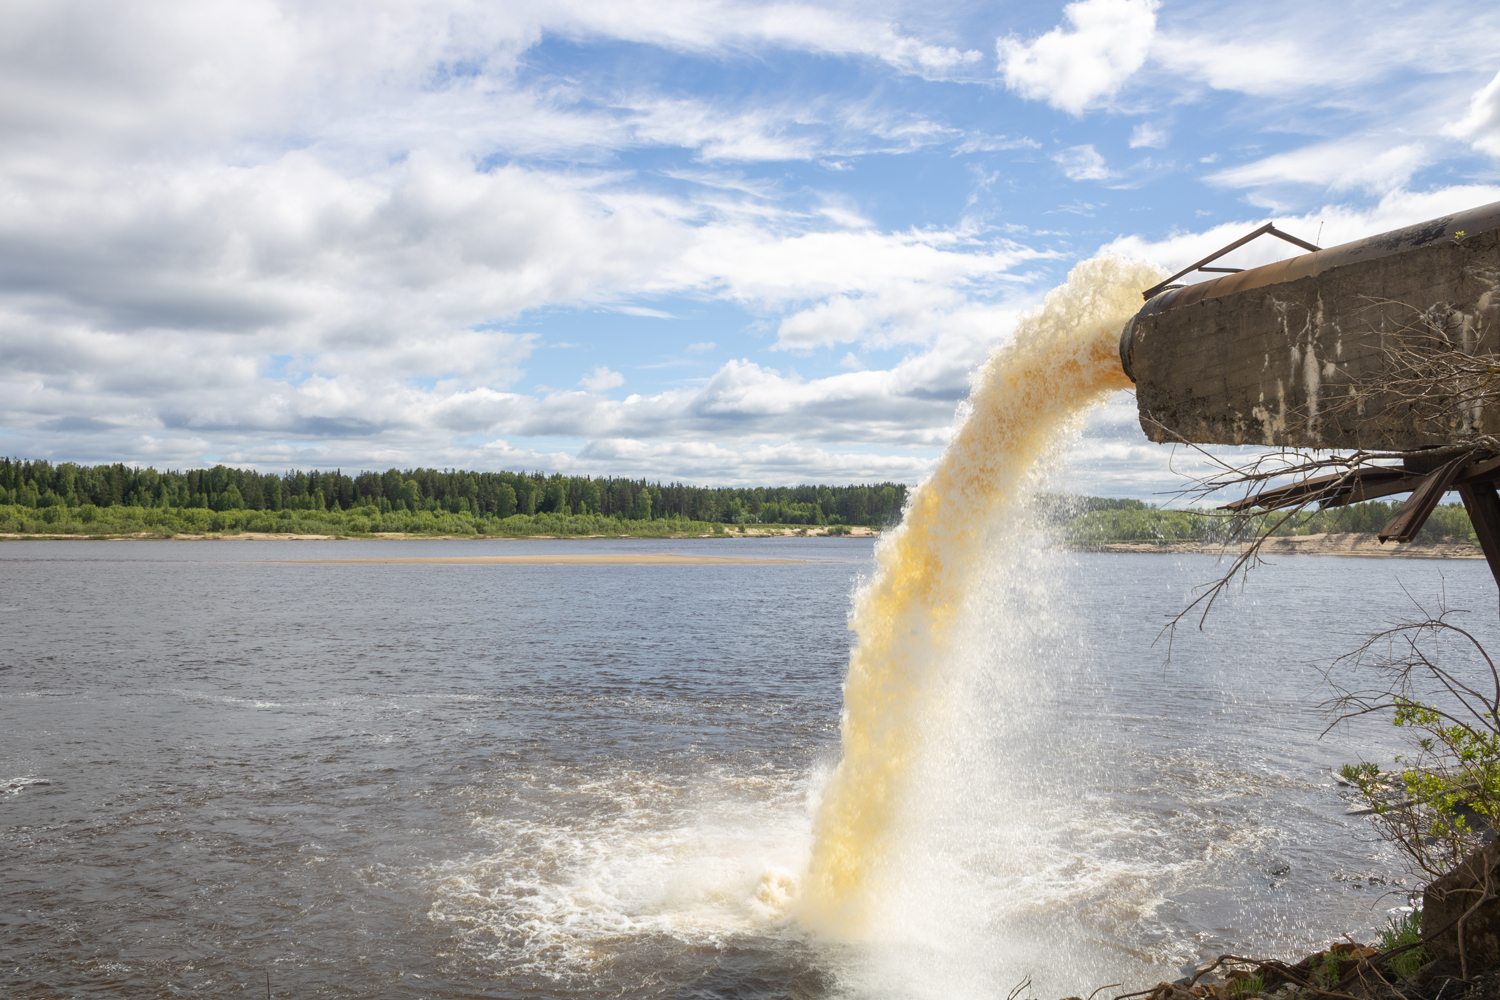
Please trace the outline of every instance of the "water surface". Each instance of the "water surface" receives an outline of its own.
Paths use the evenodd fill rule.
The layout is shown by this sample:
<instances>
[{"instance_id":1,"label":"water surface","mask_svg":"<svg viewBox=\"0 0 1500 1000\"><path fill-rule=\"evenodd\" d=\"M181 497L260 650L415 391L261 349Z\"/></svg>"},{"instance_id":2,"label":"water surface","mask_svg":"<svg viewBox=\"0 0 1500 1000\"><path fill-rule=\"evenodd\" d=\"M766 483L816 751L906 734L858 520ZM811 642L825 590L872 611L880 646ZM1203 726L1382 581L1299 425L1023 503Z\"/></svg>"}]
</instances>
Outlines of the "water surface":
<instances>
[{"instance_id":1,"label":"water surface","mask_svg":"<svg viewBox=\"0 0 1500 1000\"><path fill-rule=\"evenodd\" d=\"M1342 761L1391 753L1389 735L1374 726L1320 740L1318 662L1353 645L1349 634L1404 610L1403 589L1475 605L1489 635L1496 595L1485 564L1291 557L1263 570L1201 633L1180 636L1169 664L1154 641L1164 617L1217 568L1203 556L1045 555L1045 622L1018 629L1007 581L980 595L960 652L979 666L949 692L930 785L917 800L876 939L835 942L808 937L790 916L810 834L810 804L836 753L851 588L870 568L871 542L854 538L654 541L20 542L0 545L0 921L0 987L14 996L263 996L268 972L274 996L487 997L986 996L1028 974L1058 995L1229 950L1284 954L1382 924L1403 871L1348 808L1329 772ZM498 565L289 563L280 560L548 553L677 552L796 559L798 563L723 565Z\"/></svg>"}]
</instances>

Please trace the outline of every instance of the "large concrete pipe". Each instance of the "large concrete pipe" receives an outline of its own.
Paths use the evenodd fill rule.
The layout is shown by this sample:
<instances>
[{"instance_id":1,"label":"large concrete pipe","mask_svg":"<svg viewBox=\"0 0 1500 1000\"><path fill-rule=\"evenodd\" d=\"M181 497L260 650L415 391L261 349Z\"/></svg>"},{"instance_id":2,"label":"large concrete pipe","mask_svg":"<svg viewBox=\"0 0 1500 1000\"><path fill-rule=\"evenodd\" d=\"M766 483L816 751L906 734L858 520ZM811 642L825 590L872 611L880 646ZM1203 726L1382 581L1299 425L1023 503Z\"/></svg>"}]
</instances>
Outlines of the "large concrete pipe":
<instances>
[{"instance_id":1,"label":"large concrete pipe","mask_svg":"<svg viewBox=\"0 0 1500 1000\"><path fill-rule=\"evenodd\" d=\"M1267 445L1300 448L1406 451L1450 445L1482 435L1500 435L1500 401L1466 397L1446 409L1440 404L1444 386L1435 384L1426 399L1413 399L1410 391L1381 391L1382 378L1411 358L1430 356L1436 344L1472 356L1500 353L1500 202L1428 222L1188 286L1173 286L1154 294L1123 330L1120 348L1126 374L1135 382L1141 427L1152 441Z\"/></svg>"}]
</instances>

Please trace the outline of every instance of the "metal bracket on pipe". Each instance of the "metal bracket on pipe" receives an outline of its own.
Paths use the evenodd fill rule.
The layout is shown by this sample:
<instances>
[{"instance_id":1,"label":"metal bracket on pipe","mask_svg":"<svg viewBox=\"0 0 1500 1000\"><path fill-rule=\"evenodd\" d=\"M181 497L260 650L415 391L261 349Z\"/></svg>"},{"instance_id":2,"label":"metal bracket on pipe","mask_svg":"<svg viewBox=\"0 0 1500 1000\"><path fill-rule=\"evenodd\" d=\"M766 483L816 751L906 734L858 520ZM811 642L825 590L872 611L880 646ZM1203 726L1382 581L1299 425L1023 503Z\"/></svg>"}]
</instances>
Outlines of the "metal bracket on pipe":
<instances>
[{"instance_id":1,"label":"metal bracket on pipe","mask_svg":"<svg viewBox=\"0 0 1500 1000\"><path fill-rule=\"evenodd\" d=\"M1341 473L1308 479L1290 485L1272 488L1222 506L1221 511L1246 512L1257 507L1270 510L1316 502L1320 509L1338 507L1413 491L1429 478L1433 470L1418 473L1408 472L1403 467L1365 466ZM1458 488L1477 483L1492 483L1500 479L1500 457L1478 450L1461 454L1471 462L1460 468L1449 488ZM1497 554L1500 554L1500 520L1497 520Z\"/></svg>"},{"instance_id":2,"label":"metal bracket on pipe","mask_svg":"<svg viewBox=\"0 0 1500 1000\"><path fill-rule=\"evenodd\" d=\"M1263 226L1148 289L1142 293L1145 300L1149 300L1177 279L1191 272L1200 270L1205 272L1238 273L1242 269L1220 268L1210 268L1204 266L1255 239L1262 235L1272 235L1309 251L1317 251L1321 248L1277 229L1271 222Z\"/></svg>"},{"instance_id":3,"label":"metal bracket on pipe","mask_svg":"<svg viewBox=\"0 0 1500 1000\"><path fill-rule=\"evenodd\" d=\"M1393 539L1399 543L1411 541L1418 533L1443 496L1458 478L1461 471L1474 460L1472 454L1462 454L1450 460L1422 478L1413 490L1407 500L1390 519L1378 534L1378 539L1382 544Z\"/></svg>"}]
</instances>

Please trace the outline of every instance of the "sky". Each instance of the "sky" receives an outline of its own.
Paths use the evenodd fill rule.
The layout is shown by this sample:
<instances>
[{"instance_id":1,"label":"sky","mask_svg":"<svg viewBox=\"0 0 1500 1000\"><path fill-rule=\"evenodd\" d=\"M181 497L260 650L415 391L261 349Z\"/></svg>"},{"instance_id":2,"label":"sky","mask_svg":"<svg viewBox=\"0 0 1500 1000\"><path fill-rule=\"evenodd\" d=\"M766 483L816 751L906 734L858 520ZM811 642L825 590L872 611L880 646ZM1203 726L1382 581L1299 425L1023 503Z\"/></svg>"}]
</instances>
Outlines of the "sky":
<instances>
[{"instance_id":1,"label":"sky","mask_svg":"<svg viewBox=\"0 0 1500 1000\"><path fill-rule=\"evenodd\" d=\"M0 454L84 463L360 470L420 466L642 476L717 486L921 480L949 438L972 372L1077 261L1109 251L1180 267L1267 221L1324 247L1500 199L1500 4L1477 2L1102 0L967 3L498 0L494 2L0 2ZM1068 484L1083 493L1150 498L1181 484L1172 451L1144 440L1128 393L1095 412L1075 453ZM1223 263L1250 267L1296 251L1264 239Z\"/></svg>"}]
</instances>

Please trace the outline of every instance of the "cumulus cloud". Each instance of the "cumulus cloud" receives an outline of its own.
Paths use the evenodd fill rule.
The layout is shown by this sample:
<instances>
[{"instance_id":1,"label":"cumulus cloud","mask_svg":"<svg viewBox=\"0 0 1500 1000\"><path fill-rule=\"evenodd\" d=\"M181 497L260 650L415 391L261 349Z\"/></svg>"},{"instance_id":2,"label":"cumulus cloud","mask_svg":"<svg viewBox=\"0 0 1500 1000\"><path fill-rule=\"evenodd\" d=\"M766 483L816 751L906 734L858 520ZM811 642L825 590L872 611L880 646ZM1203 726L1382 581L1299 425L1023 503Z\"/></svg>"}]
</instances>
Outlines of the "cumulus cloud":
<instances>
[{"instance_id":1,"label":"cumulus cloud","mask_svg":"<svg viewBox=\"0 0 1500 1000\"><path fill-rule=\"evenodd\" d=\"M1063 8L1070 27L1059 26L1028 43L1011 36L996 41L1000 64L1006 85L1028 99L1044 101L1075 116L1102 99L1113 96L1146 61L1156 29L1157 0L1079 0Z\"/></svg>"},{"instance_id":2,"label":"cumulus cloud","mask_svg":"<svg viewBox=\"0 0 1500 1000\"><path fill-rule=\"evenodd\" d=\"M613 371L602 364L591 369L584 377L580 379L578 384L591 393L603 393L610 389L619 387L625 383L625 377L621 373Z\"/></svg>"},{"instance_id":3,"label":"cumulus cloud","mask_svg":"<svg viewBox=\"0 0 1500 1000\"><path fill-rule=\"evenodd\" d=\"M1068 148L1055 154L1052 158L1061 167L1068 178L1075 181L1108 179L1116 175L1108 167L1103 157L1092 144L1087 144Z\"/></svg>"},{"instance_id":4,"label":"cumulus cloud","mask_svg":"<svg viewBox=\"0 0 1500 1000\"><path fill-rule=\"evenodd\" d=\"M969 370L986 349L962 315L966 295L995 298L1019 282L1012 269L1046 252L957 229L885 232L832 200L805 211L774 204L774 191L726 185L666 195L617 170L479 163L465 143L486 147L487 130L436 137L423 122L460 120L469 84L433 89L430 68L470 58L475 35L493 49L474 77L492 85L506 73L503 56L535 40L524 30L410 23L414 50L382 53L364 21L346 27L371 45L348 57L318 48L348 41L251 3L249 24L176 19L103 22L74 38L41 14L8 39L51 40L87 70L17 58L0 66L10 97L32 93L53 101L47 118L22 99L0 104L0 196L9 208L0 218L0 439L11 453L191 464L206 457L264 465L490 462L503 452L462 441L563 437L722 442L769 434L826 448L880 440L897 449L939 447ZM741 360L692 389L606 400L624 377L602 364L581 377L578 391L533 396L512 391L539 339L509 328L528 310L597 307L647 318L670 315L632 300L679 293L722 299L775 321L850 298L886 305L837 335L787 328L787 347L842 341L933 345L894 370L807 381ZM502 88L491 99L550 150L591 137L728 150L734 136L773 131L773 118L717 116L715 130L693 132L695 109L679 104L613 118L635 129L628 137L566 126L544 143L558 118ZM861 126L875 143L923 143L949 135L918 120L870 114ZM120 49L175 52L174 60L109 61L108 34L137 32L162 43ZM234 43L227 30L276 55L263 60L198 57ZM323 138L286 149L256 137L307 126ZM308 67L335 63L349 76L321 80ZM184 81L195 72L213 82L197 91ZM372 93L396 108L381 118Z\"/></svg>"},{"instance_id":5,"label":"cumulus cloud","mask_svg":"<svg viewBox=\"0 0 1500 1000\"><path fill-rule=\"evenodd\" d=\"M982 157L984 198L1021 203L1026 177L1002 162L1094 182L1116 176L1094 145L1074 145L1049 160L1033 138L984 132L941 101L898 102L887 93L928 79L992 81L968 21L898 0L874 7L820 2L510 0L326 7L271 0L110 6L61 0L11 5L0 51L0 447L12 454L179 465L218 460L262 466L438 464L664 475L718 482L919 477L947 437L972 371L1040 292L1049 266L1082 250L1076 234L1028 229L982 204L965 220L895 214L872 198L868 152ZM1154 1L1081 0L1041 38L1000 42L1001 70L1012 91L1076 115L1117 95L1154 46L1191 81L1213 73L1156 36ZM909 75L883 96L838 87L803 99L792 86L768 96L740 86L739 68L812 55L858 63L857 77ZM673 325L657 346L692 379L648 383L649 359L609 353L561 367L552 322L568 341L591 339L568 323ZM667 77L599 69L576 50L617 51L650 45L736 81L721 89L675 86ZM1365 192L1405 183L1419 157L1396 144L1376 149L1349 171L1316 173L1325 189ZM1268 160L1216 174L1221 184L1267 195L1305 165ZM1137 250L1172 253L1220 236L1212 230ZM1164 144L1164 131L1138 127L1133 146ZM1472 130L1462 137L1486 142L1486 118L1471 108ZM587 442L573 455L549 439ZM568 389L521 389L541 379Z\"/></svg>"},{"instance_id":6,"label":"cumulus cloud","mask_svg":"<svg viewBox=\"0 0 1500 1000\"><path fill-rule=\"evenodd\" d=\"M1468 112L1464 118L1445 127L1443 133L1453 137L1470 141L1475 148L1500 158L1500 72L1491 81L1472 96Z\"/></svg>"}]
</instances>

